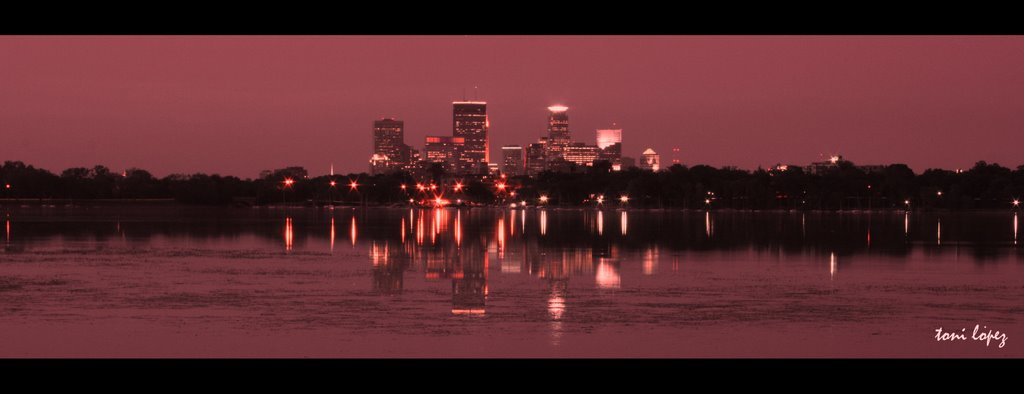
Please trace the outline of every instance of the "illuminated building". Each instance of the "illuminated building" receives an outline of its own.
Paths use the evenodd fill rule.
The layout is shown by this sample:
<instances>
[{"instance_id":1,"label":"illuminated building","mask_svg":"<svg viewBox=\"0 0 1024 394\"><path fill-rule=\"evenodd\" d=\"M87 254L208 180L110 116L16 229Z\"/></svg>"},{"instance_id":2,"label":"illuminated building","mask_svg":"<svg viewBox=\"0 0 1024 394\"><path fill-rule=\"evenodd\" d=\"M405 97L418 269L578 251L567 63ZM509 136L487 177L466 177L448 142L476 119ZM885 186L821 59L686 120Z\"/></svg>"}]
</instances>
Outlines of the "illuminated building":
<instances>
[{"instance_id":1,"label":"illuminated building","mask_svg":"<svg viewBox=\"0 0 1024 394\"><path fill-rule=\"evenodd\" d=\"M403 169L410 164L410 148L404 142L404 122L400 120L396 120L392 118L387 118L374 121L373 132L373 154L386 158L387 162L384 165L386 169L393 170Z\"/></svg>"},{"instance_id":2,"label":"illuminated building","mask_svg":"<svg viewBox=\"0 0 1024 394\"><path fill-rule=\"evenodd\" d=\"M453 105L453 136L464 139L464 146L458 158L459 165L457 170L461 172L479 173L486 170L487 164L490 160L489 154L488 135L489 124L486 112L486 102L474 101L455 101Z\"/></svg>"},{"instance_id":3,"label":"illuminated building","mask_svg":"<svg viewBox=\"0 0 1024 394\"><path fill-rule=\"evenodd\" d=\"M371 176L372 175L382 174L388 172L391 168L391 162L388 157L380 153L376 153L371 156L369 163Z\"/></svg>"},{"instance_id":4,"label":"illuminated building","mask_svg":"<svg viewBox=\"0 0 1024 394\"><path fill-rule=\"evenodd\" d=\"M657 171L660 169L660 157L653 149L649 148L642 153L642 159L639 167L646 170Z\"/></svg>"},{"instance_id":5,"label":"illuminated building","mask_svg":"<svg viewBox=\"0 0 1024 394\"><path fill-rule=\"evenodd\" d=\"M517 176L525 174L525 165L523 148L518 145L507 145L502 147L503 160L502 165L502 171L510 176Z\"/></svg>"},{"instance_id":6,"label":"illuminated building","mask_svg":"<svg viewBox=\"0 0 1024 394\"><path fill-rule=\"evenodd\" d=\"M571 137L569 127L568 107L559 105L549 106L548 127L548 137L546 155L549 160L560 157L565 146L569 145L571 141Z\"/></svg>"},{"instance_id":7,"label":"illuminated building","mask_svg":"<svg viewBox=\"0 0 1024 394\"><path fill-rule=\"evenodd\" d=\"M597 159L601 150L596 146L589 146L582 143L573 143L564 147L563 150L562 158L566 161L574 163L580 166L592 166L593 162Z\"/></svg>"},{"instance_id":8,"label":"illuminated building","mask_svg":"<svg viewBox=\"0 0 1024 394\"><path fill-rule=\"evenodd\" d=\"M542 172L547 168L546 159L546 152L547 138L543 136L537 143L529 144L526 150L526 174L533 176Z\"/></svg>"},{"instance_id":9,"label":"illuminated building","mask_svg":"<svg viewBox=\"0 0 1024 394\"><path fill-rule=\"evenodd\" d=\"M460 137L436 136L428 136L425 138L424 157L424 161L431 163L444 163L449 170L455 170L458 166L460 157L465 145L465 139Z\"/></svg>"},{"instance_id":10,"label":"illuminated building","mask_svg":"<svg viewBox=\"0 0 1024 394\"><path fill-rule=\"evenodd\" d=\"M622 169L622 148L621 139L622 129L599 129L597 132L597 145L600 150L597 160L604 160L610 162L613 170L618 171Z\"/></svg>"}]
</instances>

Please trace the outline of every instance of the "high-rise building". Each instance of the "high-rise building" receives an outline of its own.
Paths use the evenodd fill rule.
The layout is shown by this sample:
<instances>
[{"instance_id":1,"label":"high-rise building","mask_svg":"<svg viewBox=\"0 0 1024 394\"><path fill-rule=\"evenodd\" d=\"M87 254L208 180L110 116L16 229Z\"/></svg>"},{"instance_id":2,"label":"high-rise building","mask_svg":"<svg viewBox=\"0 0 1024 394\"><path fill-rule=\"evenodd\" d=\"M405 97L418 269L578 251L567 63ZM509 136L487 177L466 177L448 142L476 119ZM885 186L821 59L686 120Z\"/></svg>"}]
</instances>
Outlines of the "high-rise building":
<instances>
[{"instance_id":1,"label":"high-rise building","mask_svg":"<svg viewBox=\"0 0 1024 394\"><path fill-rule=\"evenodd\" d=\"M653 149L649 148L642 153L642 159L640 164L640 168L653 171L658 171L660 168L660 156Z\"/></svg>"},{"instance_id":2,"label":"high-rise building","mask_svg":"<svg viewBox=\"0 0 1024 394\"><path fill-rule=\"evenodd\" d=\"M612 165L613 171L619 171L622 167L622 146L621 142L622 133L622 129L598 129L596 139L597 145L601 150L598 159L609 161Z\"/></svg>"},{"instance_id":3,"label":"high-rise building","mask_svg":"<svg viewBox=\"0 0 1024 394\"><path fill-rule=\"evenodd\" d=\"M424 157L424 161L435 163L444 163L446 168L450 171L456 171L459 164L459 159L462 155L465 144L465 139L461 137L437 136L428 136L425 138Z\"/></svg>"},{"instance_id":4,"label":"high-rise building","mask_svg":"<svg viewBox=\"0 0 1024 394\"><path fill-rule=\"evenodd\" d=\"M511 176L525 175L525 165L523 148L519 145L507 145L502 147L503 158L502 167L503 172Z\"/></svg>"},{"instance_id":5,"label":"high-rise building","mask_svg":"<svg viewBox=\"0 0 1024 394\"><path fill-rule=\"evenodd\" d=\"M455 101L453 105L453 136L465 139L465 145L458 160L460 172L467 172L478 173L485 171L490 158L489 153L488 133L489 123L486 112L486 102L476 101Z\"/></svg>"},{"instance_id":6,"label":"high-rise building","mask_svg":"<svg viewBox=\"0 0 1024 394\"><path fill-rule=\"evenodd\" d=\"M541 137L537 143L529 144L526 149L526 173L532 176L540 173L547 169L546 154L547 149L546 147L548 140L546 137Z\"/></svg>"},{"instance_id":7,"label":"high-rise building","mask_svg":"<svg viewBox=\"0 0 1024 394\"><path fill-rule=\"evenodd\" d=\"M617 143L622 143L622 129L598 129L596 133L596 141L598 148L605 149Z\"/></svg>"},{"instance_id":8,"label":"high-rise building","mask_svg":"<svg viewBox=\"0 0 1024 394\"><path fill-rule=\"evenodd\" d=\"M583 143L573 143L564 147L562 158L566 161L574 163L579 166L591 166L598 157L601 150L597 146L587 145Z\"/></svg>"},{"instance_id":9,"label":"high-rise building","mask_svg":"<svg viewBox=\"0 0 1024 394\"><path fill-rule=\"evenodd\" d=\"M547 156L549 160L555 159L561 156L565 146L571 144L571 136L569 126L568 107L560 105L549 106L548 129Z\"/></svg>"},{"instance_id":10,"label":"high-rise building","mask_svg":"<svg viewBox=\"0 0 1024 394\"><path fill-rule=\"evenodd\" d=\"M404 142L404 122L391 118L386 118L374 121L373 134L373 154L381 156L376 158L377 161L384 160L378 165L388 169L400 169L405 167L409 161L409 148Z\"/></svg>"}]
</instances>

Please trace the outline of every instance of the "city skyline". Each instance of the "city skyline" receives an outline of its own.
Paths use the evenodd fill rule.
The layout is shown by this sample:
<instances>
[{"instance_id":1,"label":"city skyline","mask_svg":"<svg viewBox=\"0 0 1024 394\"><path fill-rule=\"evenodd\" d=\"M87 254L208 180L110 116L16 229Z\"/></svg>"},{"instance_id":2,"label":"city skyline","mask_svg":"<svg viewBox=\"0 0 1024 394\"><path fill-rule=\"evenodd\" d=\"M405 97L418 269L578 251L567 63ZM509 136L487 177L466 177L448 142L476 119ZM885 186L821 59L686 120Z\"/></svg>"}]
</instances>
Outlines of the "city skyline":
<instances>
[{"instance_id":1,"label":"city skyline","mask_svg":"<svg viewBox=\"0 0 1024 394\"><path fill-rule=\"evenodd\" d=\"M159 174L204 172L252 178L265 169L302 166L314 174L326 174L332 164L338 173L364 172L372 142L366 137L372 121L390 117L404 121L406 144L418 147L427 135L451 135L451 102L462 100L486 100L490 163L499 163L501 146L518 144L524 148L546 134L546 108L556 104L572 107L572 140L591 144L595 129L622 128L628 136L622 155L637 158L648 147L663 155L663 169L678 155L684 165L734 166L745 169L768 168L776 164L807 164L838 153L859 164L904 163L919 172L929 168L967 168L980 159L1013 167L1024 163L1010 142L1024 126L1017 103L1024 101L1024 78L1018 71L1024 63L1024 37L542 37L129 37L0 37L0 85L0 122L5 143L0 148L0 158L30 162L49 170L100 164L116 169L142 167Z\"/></svg>"}]
</instances>

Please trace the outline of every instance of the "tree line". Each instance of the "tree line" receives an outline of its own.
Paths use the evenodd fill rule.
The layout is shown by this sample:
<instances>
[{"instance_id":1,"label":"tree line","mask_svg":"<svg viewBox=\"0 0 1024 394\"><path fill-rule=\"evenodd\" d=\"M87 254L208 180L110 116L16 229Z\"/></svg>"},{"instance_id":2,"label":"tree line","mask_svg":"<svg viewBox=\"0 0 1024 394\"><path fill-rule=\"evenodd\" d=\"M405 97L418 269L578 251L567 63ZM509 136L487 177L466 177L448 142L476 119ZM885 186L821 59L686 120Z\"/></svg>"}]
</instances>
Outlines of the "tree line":
<instances>
[{"instance_id":1,"label":"tree line","mask_svg":"<svg viewBox=\"0 0 1024 394\"><path fill-rule=\"evenodd\" d=\"M719 168L703 165L688 167L677 164L656 173L635 168L614 172L606 161L587 167L572 167L566 172L545 172L533 177L462 178L447 173L441 168L433 168L418 177L408 173L377 174L353 173L345 175L310 177L302 166L263 171L255 180L215 174L173 174L159 179L146 170L134 168L118 173L104 166L69 168L58 174L16 161L5 161L0 169L0 197L7 200L54 199L79 200L114 199L172 199L180 203L209 205L316 204L328 203L380 205L397 204L429 204L440 196L449 203L478 204L542 203L559 206L605 205L656 208L721 209L812 209L835 210L872 209L1001 209L1014 207L1013 201L1024 197L1024 165L1012 169L981 161L968 170L957 171L930 169L916 175L907 165L894 164L867 171L845 160L827 171L812 174L792 165L784 170Z\"/></svg>"}]
</instances>

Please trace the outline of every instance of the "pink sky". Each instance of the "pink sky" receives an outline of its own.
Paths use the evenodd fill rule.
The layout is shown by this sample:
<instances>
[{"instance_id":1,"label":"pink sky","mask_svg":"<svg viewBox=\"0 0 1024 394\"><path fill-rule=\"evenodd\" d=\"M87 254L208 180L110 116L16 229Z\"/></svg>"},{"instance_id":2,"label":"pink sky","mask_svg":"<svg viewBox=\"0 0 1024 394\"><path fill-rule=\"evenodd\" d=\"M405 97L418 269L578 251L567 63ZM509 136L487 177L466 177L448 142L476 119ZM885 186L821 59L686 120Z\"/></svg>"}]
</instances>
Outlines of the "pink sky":
<instances>
[{"instance_id":1,"label":"pink sky","mask_svg":"<svg viewBox=\"0 0 1024 394\"><path fill-rule=\"evenodd\" d=\"M668 163L672 146L678 146L683 164L733 165L749 169L778 163L804 164L834 152L860 164L904 162L915 169L968 167L979 159L1014 167L1024 163L1020 145L1024 122L1024 37L866 37L536 36L318 37L200 36L4 37L0 37L0 160L20 160L57 172L72 166L106 165L116 170L139 166L159 176L180 172L207 172L253 177L261 170L299 164L315 175L325 174L333 161L338 172L366 171L371 149L372 120L389 115L406 121L406 142L421 149L425 134L451 134L451 102L479 85L479 98L489 102L492 154L503 145L532 143L545 132L547 105L569 105L573 139L593 144L595 130L618 123L623 129L625 155L637 157L647 146L656 149Z\"/></svg>"}]
</instances>

